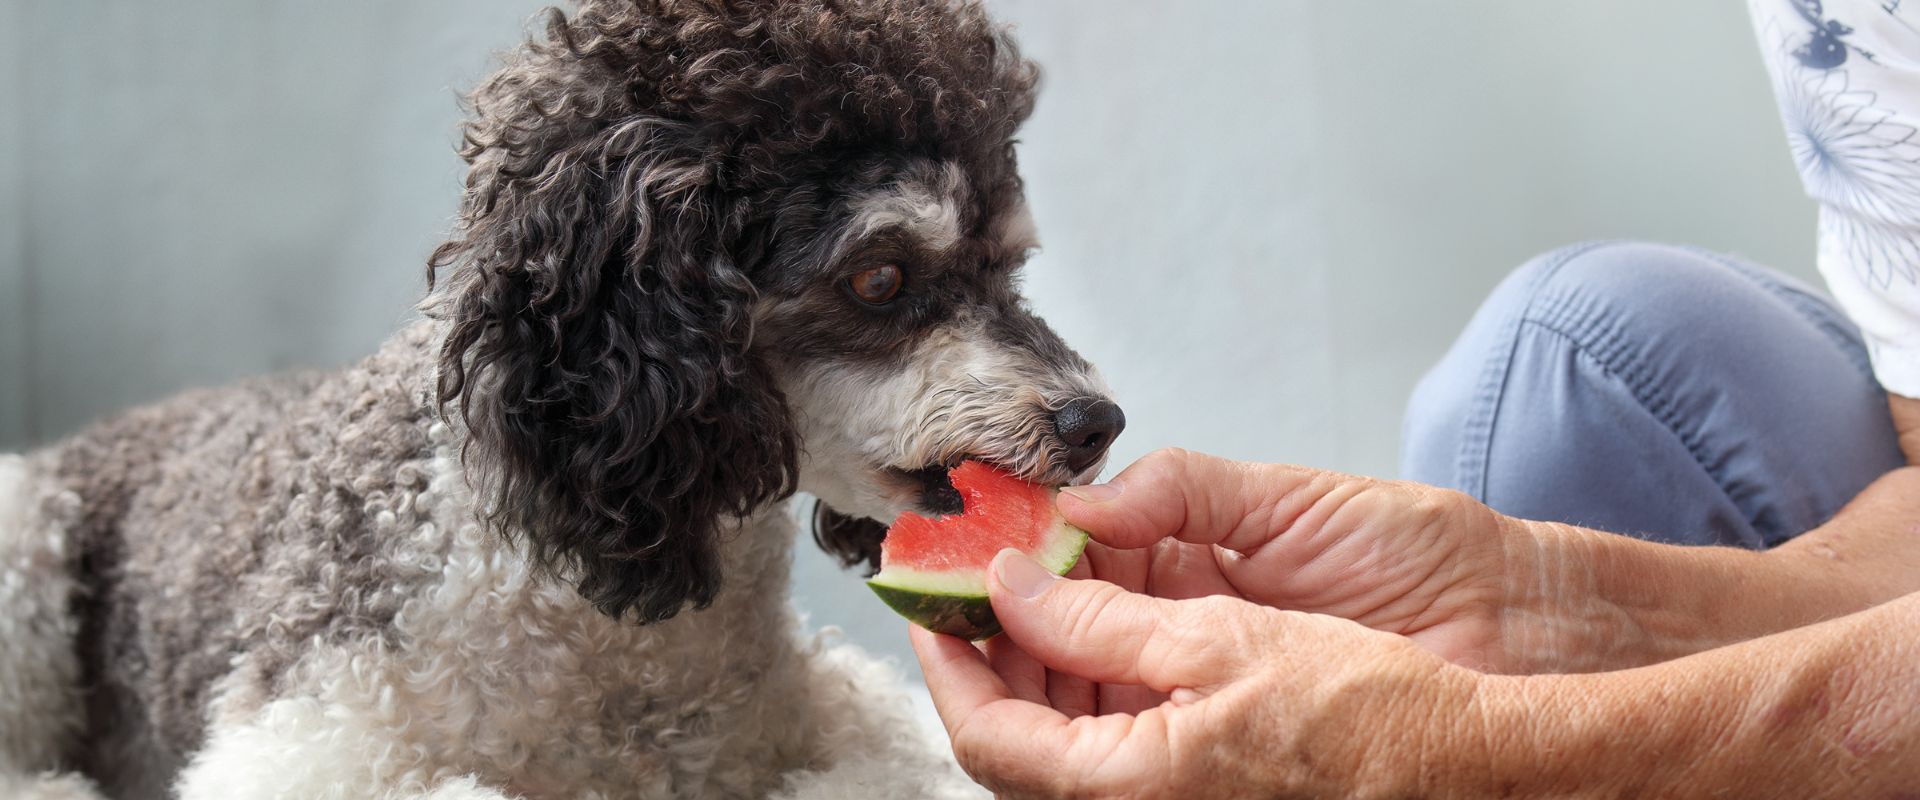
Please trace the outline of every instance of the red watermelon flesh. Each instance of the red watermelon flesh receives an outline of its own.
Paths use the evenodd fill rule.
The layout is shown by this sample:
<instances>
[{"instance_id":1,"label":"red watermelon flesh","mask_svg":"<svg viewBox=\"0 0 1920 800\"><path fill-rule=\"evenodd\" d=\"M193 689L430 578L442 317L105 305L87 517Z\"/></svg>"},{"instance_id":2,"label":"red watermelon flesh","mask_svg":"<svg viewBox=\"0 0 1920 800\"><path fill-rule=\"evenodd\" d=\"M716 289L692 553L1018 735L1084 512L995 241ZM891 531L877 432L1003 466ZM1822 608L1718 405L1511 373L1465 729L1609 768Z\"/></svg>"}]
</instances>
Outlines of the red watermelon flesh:
<instances>
[{"instance_id":1,"label":"red watermelon flesh","mask_svg":"<svg viewBox=\"0 0 1920 800\"><path fill-rule=\"evenodd\" d=\"M938 519L909 513L900 515L890 528L882 546L881 570L868 583L895 611L930 630L975 639L986 638L1000 631L986 594L986 572L998 551L1010 547L1021 551L1061 575L1077 562L1087 535L1067 523L1054 508L1057 489L1023 481L982 462L967 461L950 471L949 479L962 498L964 513Z\"/></svg>"}]
</instances>

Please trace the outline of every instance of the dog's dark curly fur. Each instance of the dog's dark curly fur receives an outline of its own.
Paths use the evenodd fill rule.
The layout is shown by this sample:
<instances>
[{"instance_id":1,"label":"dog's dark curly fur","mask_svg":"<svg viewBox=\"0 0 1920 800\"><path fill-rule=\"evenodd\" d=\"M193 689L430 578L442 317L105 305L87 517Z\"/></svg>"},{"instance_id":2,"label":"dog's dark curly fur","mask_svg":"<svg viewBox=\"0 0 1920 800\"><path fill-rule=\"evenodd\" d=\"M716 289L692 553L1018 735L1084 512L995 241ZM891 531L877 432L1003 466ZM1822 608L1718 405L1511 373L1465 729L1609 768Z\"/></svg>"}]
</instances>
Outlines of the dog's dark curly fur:
<instances>
[{"instance_id":1,"label":"dog's dark curly fur","mask_svg":"<svg viewBox=\"0 0 1920 800\"><path fill-rule=\"evenodd\" d=\"M581 590L605 613L657 620L711 601L719 581L713 551L716 522L793 492L796 442L766 364L752 352L751 308L766 274L813 243L821 210L846 178L910 156L961 162L985 198L1001 199L1018 190L1011 135L1031 111L1035 70L975 4L821 1L644 0L585 4L575 16L549 15L546 41L531 43L477 91L461 154L471 163L459 236L437 250L431 267L455 274L444 313L454 323L442 355L440 401L458 404L471 425L468 456L484 468L498 529L549 531L528 543L543 566L576 576ZM878 526L824 511L817 539L847 563L877 563Z\"/></svg>"}]
</instances>

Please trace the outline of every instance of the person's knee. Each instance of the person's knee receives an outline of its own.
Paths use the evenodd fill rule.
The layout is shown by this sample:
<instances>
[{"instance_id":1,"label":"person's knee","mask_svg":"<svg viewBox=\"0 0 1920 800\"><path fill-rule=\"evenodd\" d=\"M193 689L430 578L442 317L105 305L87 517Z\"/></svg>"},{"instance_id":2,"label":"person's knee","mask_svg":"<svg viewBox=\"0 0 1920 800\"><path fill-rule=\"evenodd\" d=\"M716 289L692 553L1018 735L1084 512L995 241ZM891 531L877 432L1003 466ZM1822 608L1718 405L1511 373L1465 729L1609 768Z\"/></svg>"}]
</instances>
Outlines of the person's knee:
<instances>
[{"instance_id":1,"label":"person's knee","mask_svg":"<svg viewBox=\"0 0 1920 800\"><path fill-rule=\"evenodd\" d=\"M1816 524L1898 455L1889 438L1884 395L1873 380L1856 334L1832 304L1804 285L1759 267L1689 248L1634 243L1608 243L1563 249L1534 260L1511 274L1484 304L1453 347L1421 382L1409 404L1404 431L1403 477L1463 490L1492 505L1604 526L1603 508L1570 500L1589 494L1644 498L1670 496L1681 483L1694 485L1702 502L1644 519L1620 517L1609 530L1705 532L1718 543L1767 544Z\"/></svg>"},{"instance_id":2,"label":"person's knee","mask_svg":"<svg viewBox=\"0 0 1920 800\"><path fill-rule=\"evenodd\" d=\"M1461 451L1469 446L1475 428L1490 425L1492 415L1501 403L1505 377L1521 323L1545 292L1558 292L1592 283L1618 283L1617 279L1600 280L1615 259L1589 257L1627 244L1589 243L1569 246L1538 256L1511 271L1489 294L1442 358L1422 376L1409 399L1403 421L1401 478L1479 494L1472 478L1460 472Z\"/></svg>"},{"instance_id":3,"label":"person's knee","mask_svg":"<svg viewBox=\"0 0 1920 800\"><path fill-rule=\"evenodd\" d=\"M1593 242L1564 247L1536 257L1514 270L1490 293L1451 348L1420 380L1408 403L1403 425L1402 478L1475 492L1476 476L1461 472L1476 469L1460 453L1473 448L1473 437L1489 435L1494 413L1507 404L1506 414L1552 414L1554 406L1527 402L1528 408L1514 409L1507 401L1511 364L1527 327L1573 341L1575 348L1641 347L1620 340L1626 336L1653 346L1699 351L1712 343L1688 342L1700 333L1701 318L1740 314L1738 307L1754 303L1752 280L1727 262L1701 252L1672 246L1635 242Z\"/></svg>"},{"instance_id":4,"label":"person's knee","mask_svg":"<svg viewBox=\"0 0 1920 800\"><path fill-rule=\"evenodd\" d=\"M1783 324L1799 323L1812 308L1793 308L1797 293L1813 304L1813 293L1789 279L1760 268L1699 250L1641 242L1609 242L1571 248L1530 263L1515 273L1515 282L1522 282L1520 318L1534 324L1564 327L1573 335L1579 325L1607 325L1623 336L1710 345L1717 334L1735 333L1754 317L1780 317Z\"/></svg>"},{"instance_id":5,"label":"person's knee","mask_svg":"<svg viewBox=\"0 0 1920 800\"><path fill-rule=\"evenodd\" d=\"M1812 291L1784 276L1700 250L1647 242L1611 241L1568 246L1530 260L1504 279L1476 314L1475 324L1487 321L1573 326L1607 320L1630 321L1633 334L1656 335L1672 329L1694 329L1701 319L1719 319L1764 307L1769 314L1781 312L1782 298L1797 293L1813 297Z\"/></svg>"},{"instance_id":6,"label":"person's knee","mask_svg":"<svg viewBox=\"0 0 1920 800\"><path fill-rule=\"evenodd\" d=\"M1670 293L1688 293L1725 281L1728 276L1722 262L1697 251L1648 242L1619 241L1591 243L1560 249L1530 262L1514 272L1514 277L1529 283L1529 300L1579 296L1616 303L1633 304L1653 302Z\"/></svg>"}]
</instances>

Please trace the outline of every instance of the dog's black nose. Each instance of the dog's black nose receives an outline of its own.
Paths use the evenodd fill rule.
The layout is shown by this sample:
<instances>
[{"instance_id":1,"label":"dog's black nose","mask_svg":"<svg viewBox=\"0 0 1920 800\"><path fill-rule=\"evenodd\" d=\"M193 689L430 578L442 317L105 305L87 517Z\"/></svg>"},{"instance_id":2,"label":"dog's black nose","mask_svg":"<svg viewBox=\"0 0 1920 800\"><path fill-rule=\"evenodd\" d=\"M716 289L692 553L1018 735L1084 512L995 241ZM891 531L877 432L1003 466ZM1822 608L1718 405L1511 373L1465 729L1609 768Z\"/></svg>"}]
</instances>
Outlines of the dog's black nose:
<instances>
[{"instance_id":1,"label":"dog's black nose","mask_svg":"<svg viewBox=\"0 0 1920 800\"><path fill-rule=\"evenodd\" d=\"M1080 397L1068 403L1054 414L1055 433L1067 448L1067 464L1071 470L1078 472L1098 461L1125 426L1125 417L1119 405L1103 398L1093 397Z\"/></svg>"}]
</instances>

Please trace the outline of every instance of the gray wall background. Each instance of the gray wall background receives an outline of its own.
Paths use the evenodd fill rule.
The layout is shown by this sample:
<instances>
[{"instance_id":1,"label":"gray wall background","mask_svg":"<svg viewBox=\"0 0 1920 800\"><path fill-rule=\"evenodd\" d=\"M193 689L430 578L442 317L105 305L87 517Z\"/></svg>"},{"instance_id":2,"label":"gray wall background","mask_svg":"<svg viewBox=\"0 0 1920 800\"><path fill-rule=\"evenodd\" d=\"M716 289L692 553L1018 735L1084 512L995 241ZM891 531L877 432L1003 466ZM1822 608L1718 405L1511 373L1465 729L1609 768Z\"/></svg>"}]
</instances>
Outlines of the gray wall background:
<instances>
[{"instance_id":1,"label":"gray wall background","mask_svg":"<svg viewBox=\"0 0 1920 800\"><path fill-rule=\"evenodd\" d=\"M1741 3L1736 2L1476 0L1454 2L993 0L1048 76L1039 110L1026 132L1021 154L1045 245L1027 279L1034 305L1109 376L1132 420L1115 464L1163 445L1376 474L1394 472L1402 402L1494 282L1532 254L1584 238L1662 239L1733 251L1811 279L1813 210L1800 195ZM0 0L0 450L46 442L99 415L196 385L292 366L343 364L371 350L407 313L423 287L422 261L447 228L458 195L455 94L483 76L491 51L511 44L541 0L54 2ZM871 648L909 659L899 621L807 547L797 565L799 604Z\"/></svg>"}]
</instances>

